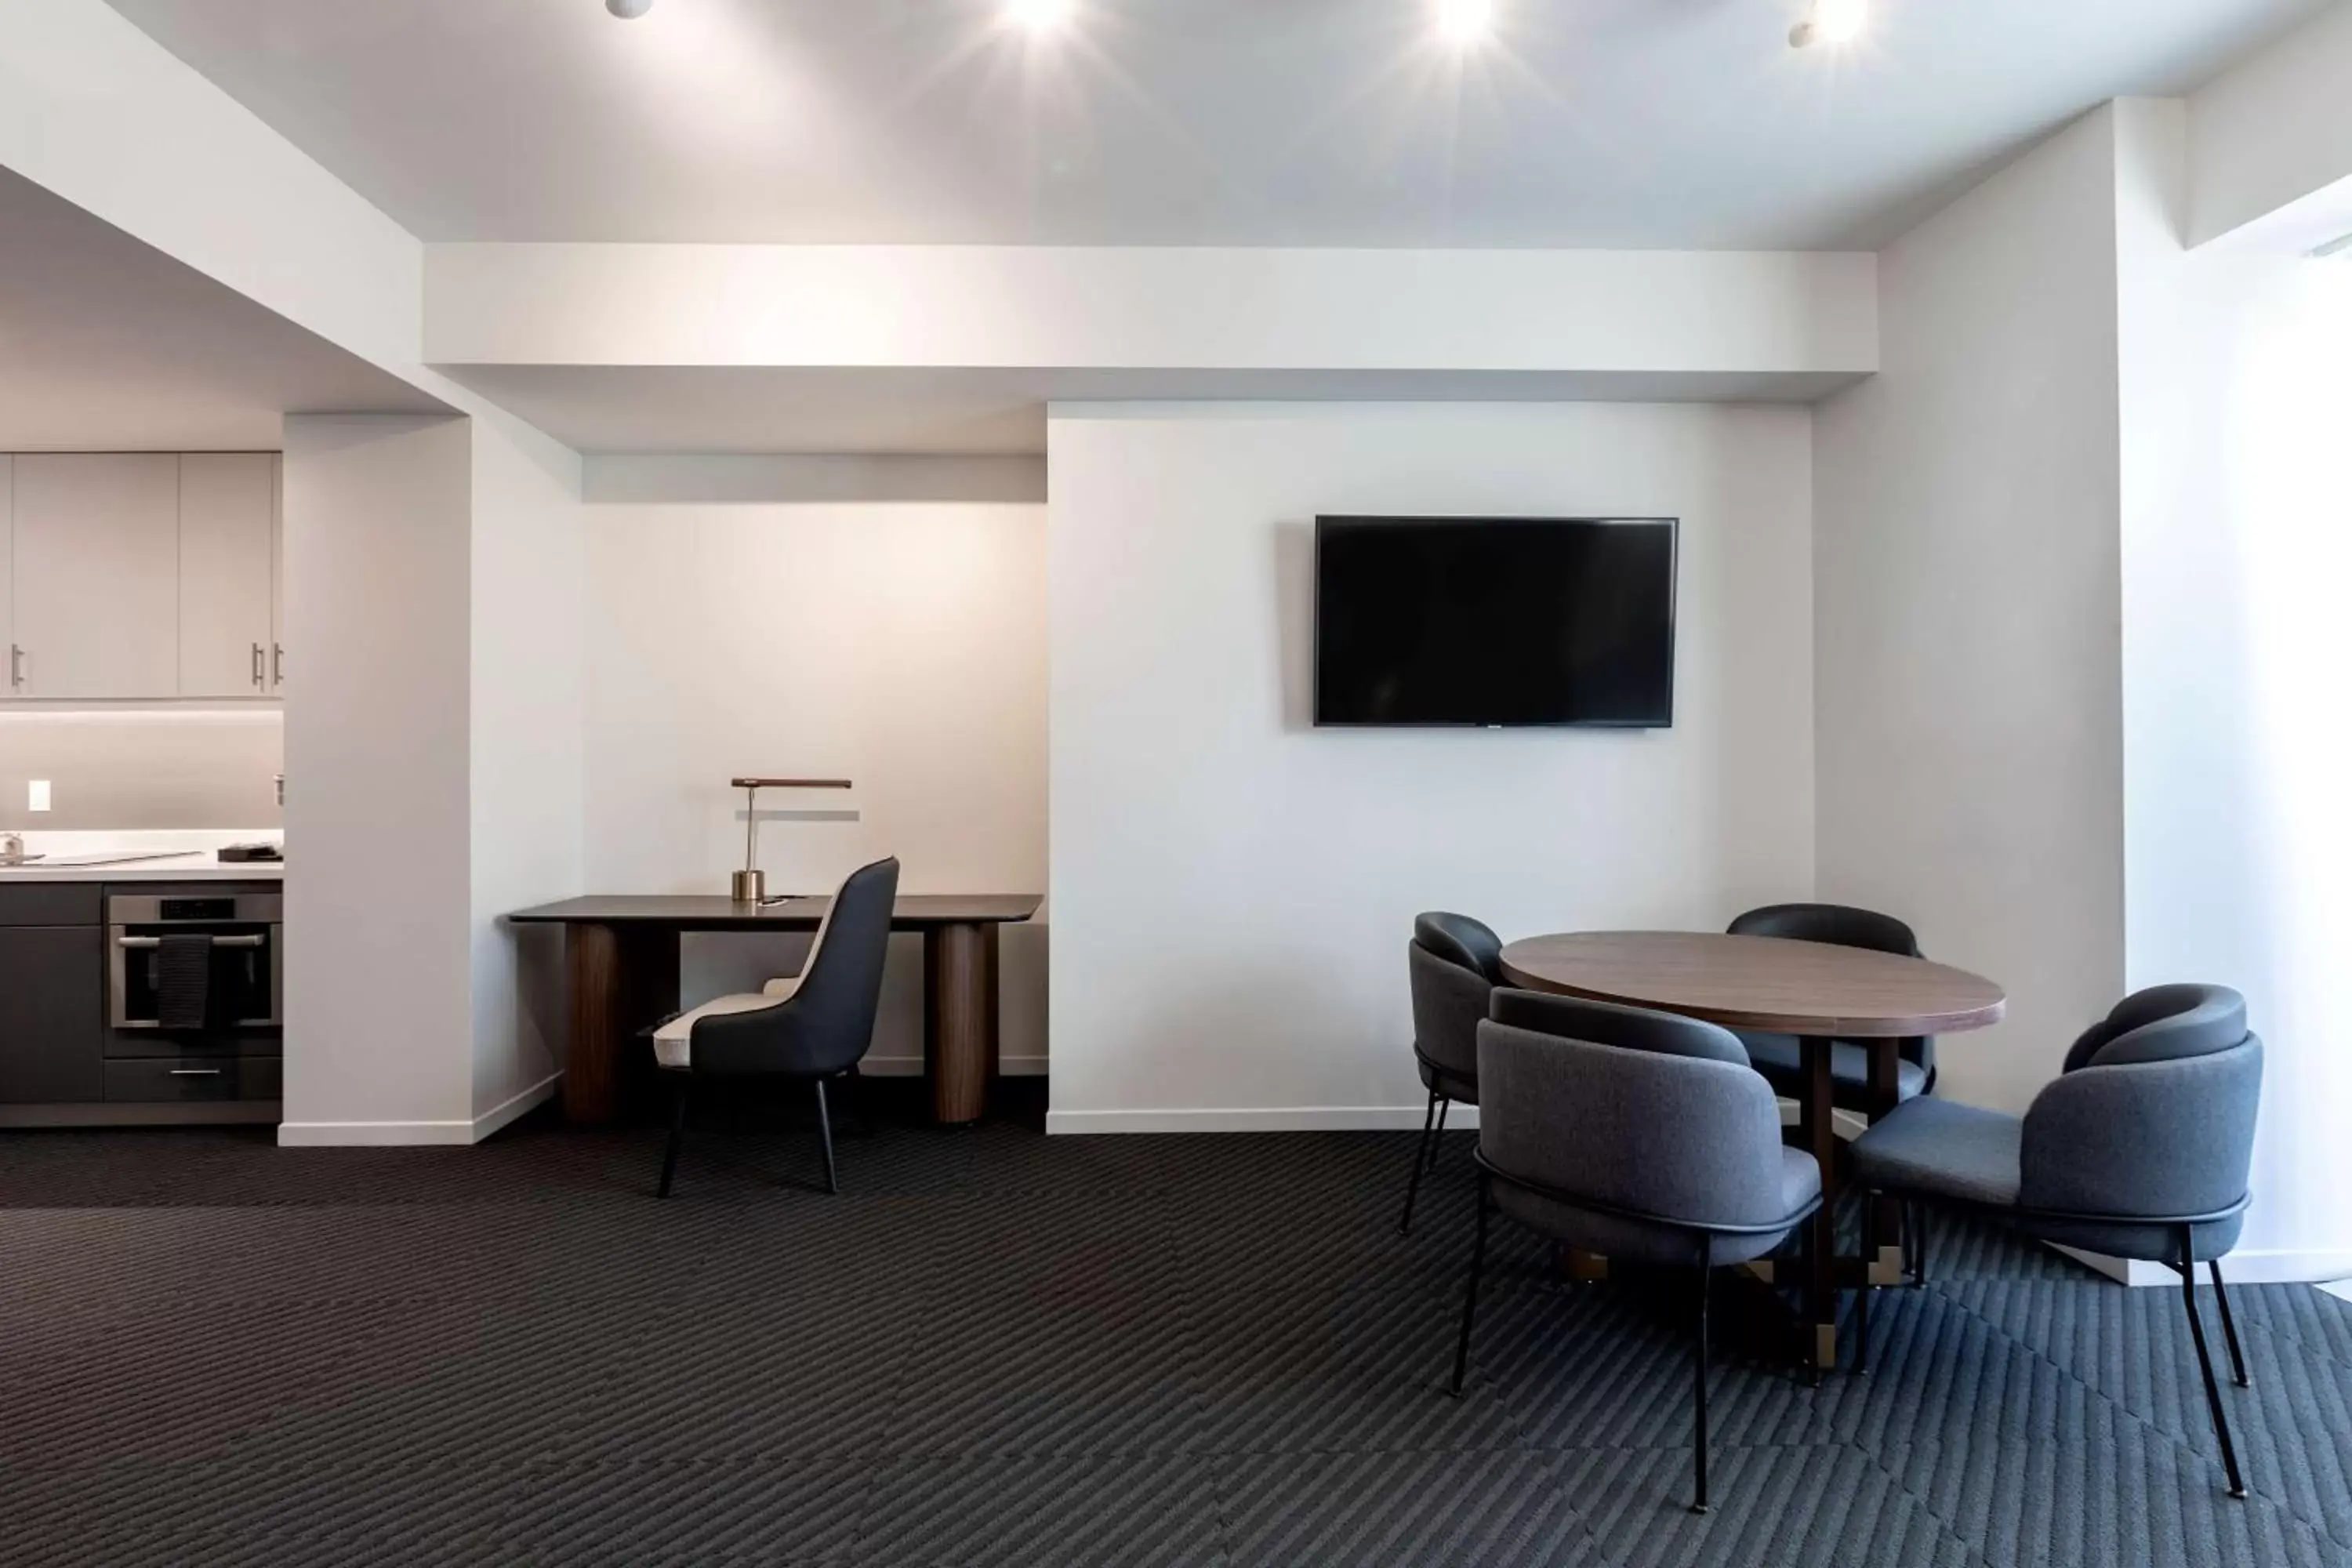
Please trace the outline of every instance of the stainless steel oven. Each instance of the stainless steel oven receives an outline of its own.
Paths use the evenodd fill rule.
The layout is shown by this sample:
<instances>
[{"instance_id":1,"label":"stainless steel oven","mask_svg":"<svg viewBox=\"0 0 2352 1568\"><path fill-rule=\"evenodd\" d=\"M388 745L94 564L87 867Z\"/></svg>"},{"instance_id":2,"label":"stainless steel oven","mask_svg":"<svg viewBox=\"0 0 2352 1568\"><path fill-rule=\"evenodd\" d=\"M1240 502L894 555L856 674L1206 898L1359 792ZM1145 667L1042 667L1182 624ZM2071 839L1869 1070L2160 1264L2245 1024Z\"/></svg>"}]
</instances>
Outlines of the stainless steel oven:
<instances>
[{"instance_id":1,"label":"stainless steel oven","mask_svg":"<svg viewBox=\"0 0 2352 1568\"><path fill-rule=\"evenodd\" d=\"M117 894L107 898L110 1022L115 1030L159 1030L159 960L163 937L176 933L210 937L209 1013L221 1029L274 1028L281 1025L282 974L279 958L282 932L282 897L278 894L235 893L214 896L182 892L153 896Z\"/></svg>"}]
</instances>

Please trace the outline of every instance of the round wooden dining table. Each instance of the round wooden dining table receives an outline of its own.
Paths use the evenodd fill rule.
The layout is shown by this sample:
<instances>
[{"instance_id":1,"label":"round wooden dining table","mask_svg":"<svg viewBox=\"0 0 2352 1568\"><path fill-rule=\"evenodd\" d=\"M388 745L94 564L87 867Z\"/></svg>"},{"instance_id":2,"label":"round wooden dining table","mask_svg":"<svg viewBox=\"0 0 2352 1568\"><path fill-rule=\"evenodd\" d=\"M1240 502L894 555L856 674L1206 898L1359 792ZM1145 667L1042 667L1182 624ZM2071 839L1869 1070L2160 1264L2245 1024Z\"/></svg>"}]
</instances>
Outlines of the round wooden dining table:
<instances>
[{"instance_id":1,"label":"round wooden dining table","mask_svg":"<svg viewBox=\"0 0 2352 1568\"><path fill-rule=\"evenodd\" d=\"M1601 931L1533 937L1507 945L1501 959L1507 980L1521 988L1668 1012L1745 1031L1792 1035L1800 1039L1803 1082L1798 1098L1800 1135L1821 1166L1825 1194L1834 1200L1840 1178L1833 1116L1832 1045L1848 1042L1867 1051L1869 1092L1864 1112L1874 1121L1896 1108L1901 1041L1982 1028L2002 1018L2007 1002L2000 986L1979 975L1926 960L1854 948L1776 938L1682 931ZM1834 1202L1824 1202L1814 1218L1810 1269L1801 1284L1811 1342L1804 1351L1819 1367L1834 1366L1839 1286L1861 1282L1880 1259L1842 1259L1836 1256Z\"/></svg>"}]
</instances>

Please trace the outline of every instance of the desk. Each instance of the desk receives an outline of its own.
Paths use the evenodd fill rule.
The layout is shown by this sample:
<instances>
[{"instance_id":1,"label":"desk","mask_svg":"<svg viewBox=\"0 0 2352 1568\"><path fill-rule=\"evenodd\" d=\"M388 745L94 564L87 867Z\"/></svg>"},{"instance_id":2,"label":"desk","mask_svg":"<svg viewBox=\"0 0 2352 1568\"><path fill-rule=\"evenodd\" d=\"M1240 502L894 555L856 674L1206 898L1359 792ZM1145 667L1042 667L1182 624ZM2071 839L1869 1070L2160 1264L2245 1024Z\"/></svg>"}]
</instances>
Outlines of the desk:
<instances>
[{"instance_id":1,"label":"desk","mask_svg":"<svg viewBox=\"0 0 2352 1568\"><path fill-rule=\"evenodd\" d=\"M1920 959L1786 939L1692 932L1596 932L1531 938L1505 948L1502 967L1510 983L1528 989L1666 1011L1742 1030L1800 1036L1806 1085L1800 1101L1801 1136L1821 1167L1825 1200L1812 1222L1811 1270L1803 1283L1815 1364L1834 1365L1837 1289L1842 1280L1834 1247L1838 1150L1832 1121L1832 1041L1845 1038L1869 1048L1872 1121L1895 1110L1900 1039L1984 1028L2003 1017L2006 998L1999 985L1972 973Z\"/></svg>"},{"instance_id":2,"label":"desk","mask_svg":"<svg viewBox=\"0 0 2352 1568\"><path fill-rule=\"evenodd\" d=\"M561 1094L565 1120L579 1125L610 1123L623 1115L626 1078L652 1072L651 1047L636 1036L643 1028L679 1010L679 936L688 931L814 932L832 902L828 896L798 898L763 908L714 896L588 896L519 911L507 917L514 924L558 924L565 929L571 1037ZM920 931L925 937L926 1060L935 1119L947 1125L969 1124L982 1116L998 1058L998 935L1001 925L1028 921L1043 900L1038 895L900 895L894 907L892 930Z\"/></svg>"}]
</instances>

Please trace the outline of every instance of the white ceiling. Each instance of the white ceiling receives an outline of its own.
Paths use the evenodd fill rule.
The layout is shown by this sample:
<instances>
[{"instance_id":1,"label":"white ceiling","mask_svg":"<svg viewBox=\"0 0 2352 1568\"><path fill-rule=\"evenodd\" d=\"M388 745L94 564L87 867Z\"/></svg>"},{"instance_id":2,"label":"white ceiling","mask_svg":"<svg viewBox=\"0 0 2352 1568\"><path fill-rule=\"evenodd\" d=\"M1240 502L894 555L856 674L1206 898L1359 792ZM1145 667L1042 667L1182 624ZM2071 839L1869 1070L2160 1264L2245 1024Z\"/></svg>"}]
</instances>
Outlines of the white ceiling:
<instances>
[{"instance_id":1,"label":"white ceiling","mask_svg":"<svg viewBox=\"0 0 2352 1568\"><path fill-rule=\"evenodd\" d=\"M278 447L287 412L416 412L440 410L446 405L13 174L0 169L0 450L85 449L259 449Z\"/></svg>"},{"instance_id":2,"label":"white ceiling","mask_svg":"<svg viewBox=\"0 0 2352 1568\"><path fill-rule=\"evenodd\" d=\"M1805 0L1500 0L1501 36L1462 61L1433 40L1430 0L1077 0L1079 21L1057 44L1038 47L999 22L1003 0L659 0L643 21L613 21L599 0L112 0L123 13L424 238L494 240L1818 247L1881 242L1956 184L2106 97L2183 91L2329 0L1874 0L1872 32L1853 49L1792 51L1784 39Z\"/></svg>"}]
</instances>

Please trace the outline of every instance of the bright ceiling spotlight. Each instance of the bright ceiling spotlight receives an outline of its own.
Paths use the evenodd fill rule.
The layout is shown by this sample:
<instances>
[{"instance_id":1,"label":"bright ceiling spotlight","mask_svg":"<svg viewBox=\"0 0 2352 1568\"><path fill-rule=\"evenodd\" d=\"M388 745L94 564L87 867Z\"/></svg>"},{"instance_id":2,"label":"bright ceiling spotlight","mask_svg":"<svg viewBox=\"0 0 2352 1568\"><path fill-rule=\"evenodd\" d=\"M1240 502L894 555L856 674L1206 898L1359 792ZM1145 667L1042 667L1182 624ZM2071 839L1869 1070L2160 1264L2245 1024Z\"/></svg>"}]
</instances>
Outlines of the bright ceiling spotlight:
<instances>
[{"instance_id":1,"label":"bright ceiling spotlight","mask_svg":"<svg viewBox=\"0 0 2352 1568\"><path fill-rule=\"evenodd\" d=\"M1058 31L1069 22L1075 10L1075 0L1007 0L1006 16L1014 24L1035 35L1042 35Z\"/></svg>"},{"instance_id":2,"label":"bright ceiling spotlight","mask_svg":"<svg viewBox=\"0 0 2352 1568\"><path fill-rule=\"evenodd\" d=\"M1495 0L1435 0L1436 25L1440 35L1455 47L1468 47L1482 42L1490 36L1494 26L1496 8Z\"/></svg>"},{"instance_id":3,"label":"bright ceiling spotlight","mask_svg":"<svg viewBox=\"0 0 2352 1568\"><path fill-rule=\"evenodd\" d=\"M1853 42L1860 37L1867 24L1868 0L1814 0L1809 15L1790 30L1790 42L1793 47L1803 48L1818 42L1840 47Z\"/></svg>"},{"instance_id":4,"label":"bright ceiling spotlight","mask_svg":"<svg viewBox=\"0 0 2352 1568\"><path fill-rule=\"evenodd\" d=\"M604 0L609 13L615 17L623 19L635 19L648 14L654 0Z\"/></svg>"}]
</instances>

